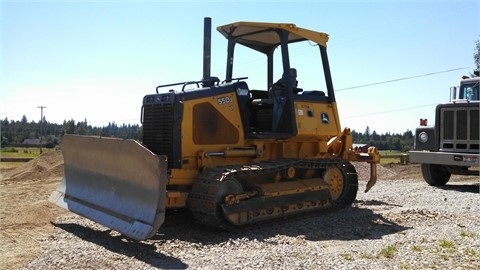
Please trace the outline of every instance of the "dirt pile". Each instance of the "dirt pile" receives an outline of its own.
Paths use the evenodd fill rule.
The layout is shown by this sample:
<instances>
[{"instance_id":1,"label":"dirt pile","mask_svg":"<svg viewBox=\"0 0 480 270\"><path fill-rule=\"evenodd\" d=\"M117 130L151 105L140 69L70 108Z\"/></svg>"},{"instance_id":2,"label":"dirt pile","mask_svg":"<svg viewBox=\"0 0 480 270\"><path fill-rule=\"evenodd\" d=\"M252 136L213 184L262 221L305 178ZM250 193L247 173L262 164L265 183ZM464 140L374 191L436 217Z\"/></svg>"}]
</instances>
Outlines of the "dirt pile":
<instances>
[{"instance_id":1,"label":"dirt pile","mask_svg":"<svg viewBox=\"0 0 480 270\"><path fill-rule=\"evenodd\" d=\"M54 218L66 211L56 206L52 203L48 202L48 198L52 191L55 190L63 174L63 157L60 151L56 151L47 153L16 168L2 170L1 174L0 189L0 236L2 244L0 251L0 269L18 269L37 256L41 249L40 242L47 237L53 232L53 227L50 223Z\"/></svg>"},{"instance_id":2,"label":"dirt pile","mask_svg":"<svg viewBox=\"0 0 480 270\"><path fill-rule=\"evenodd\" d=\"M12 169L8 169L2 172L2 185L11 183L15 181L41 181L50 177L61 177L63 174L63 163L64 165L63 156L61 151L52 151L47 153L43 154L37 158L30 161L18 167Z\"/></svg>"}]
</instances>

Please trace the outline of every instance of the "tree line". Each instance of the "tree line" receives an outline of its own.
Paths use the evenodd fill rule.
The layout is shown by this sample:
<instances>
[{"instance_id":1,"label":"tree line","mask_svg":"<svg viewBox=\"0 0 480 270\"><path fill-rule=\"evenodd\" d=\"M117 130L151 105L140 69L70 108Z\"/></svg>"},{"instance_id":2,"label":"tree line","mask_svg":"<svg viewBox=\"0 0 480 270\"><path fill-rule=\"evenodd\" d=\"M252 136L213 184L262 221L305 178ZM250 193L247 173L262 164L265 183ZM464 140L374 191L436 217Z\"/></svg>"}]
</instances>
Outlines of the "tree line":
<instances>
[{"instance_id":1,"label":"tree line","mask_svg":"<svg viewBox=\"0 0 480 270\"><path fill-rule=\"evenodd\" d=\"M366 144L370 146L376 146L378 150L392 150L406 152L413 149L414 139L414 134L411 130L407 130L402 134L396 133L392 133L394 134L388 132L384 134L378 134L376 131L370 132L370 128L367 126L365 131L363 133L352 130L352 139L355 144Z\"/></svg>"},{"instance_id":2,"label":"tree line","mask_svg":"<svg viewBox=\"0 0 480 270\"><path fill-rule=\"evenodd\" d=\"M26 139L40 139L41 144L47 147L54 147L59 145L62 136L66 134L88 135L92 136L113 137L128 139L133 139L141 141L143 136L142 130L142 126L137 124L125 124L119 125L114 122L102 127L96 127L88 124L87 120L77 122L72 119L68 121L64 120L63 124L50 123L44 119L38 122L30 121L30 123L24 115L20 121L9 120L6 118L1 121L1 144L2 146L23 144ZM413 132L408 130L402 134L393 134L389 133L383 134L377 134L376 131L371 132L368 126L364 132L359 132L352 130L352 138L354 143L359 144L366 144L370 146L375 146L380 150L385 150L408 151L413 148L414 136Z\"/></svg>"},{"instance_id":3,"label":"tree line","mask_svg":"<svg viewBox=\"0 0 480 270\"><path fill-rule=\"evenodd\" d=\"M26 139L38 139L41 144L47 147L54 147L59 145L61 137L66 134L88 135L92 136L113 137L140 140L142 139L142 127L137 124L125 124L119 125L114 122L110 123L106 126L100 127L96 127L88 124L87 120L77 122L73 119L69 120L64 120L63 124L50 123L44 119L38 122L31 121L30 123L24 115L20 121L9 120L6 118L1 121L1 146L12 145L20 145L24 143Z\"/></svg>"}]
</instances>

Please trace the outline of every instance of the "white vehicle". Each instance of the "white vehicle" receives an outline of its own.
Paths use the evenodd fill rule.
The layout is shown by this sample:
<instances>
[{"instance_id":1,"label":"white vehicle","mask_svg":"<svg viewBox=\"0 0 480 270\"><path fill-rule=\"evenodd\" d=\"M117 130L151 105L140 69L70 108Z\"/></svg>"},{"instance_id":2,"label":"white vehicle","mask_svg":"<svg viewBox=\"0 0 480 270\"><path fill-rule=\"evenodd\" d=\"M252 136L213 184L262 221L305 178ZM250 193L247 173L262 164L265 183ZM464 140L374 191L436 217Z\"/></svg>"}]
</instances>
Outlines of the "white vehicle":
<instances>
[{"instance_id":1,"label":"white vehicle","mask_svg":"<svg viewBox=\"0 0 480 270\"><path fill-rule=\"evenodd\" d=\"M472 78L465 76L461 79L460 86L450 87L450 102L437 105L435 116L435 126L427 126L426 120L420 119L420 126L416 129L414 150L410 152L410 162L421 163L422 174L425 181L432 186L438 186L445 185L449 180L452 174L461 175L479 175L479 110L480 106L479 95L479 86L480 78L477 71L476 76Z\"/></svg>"}]
</instances>

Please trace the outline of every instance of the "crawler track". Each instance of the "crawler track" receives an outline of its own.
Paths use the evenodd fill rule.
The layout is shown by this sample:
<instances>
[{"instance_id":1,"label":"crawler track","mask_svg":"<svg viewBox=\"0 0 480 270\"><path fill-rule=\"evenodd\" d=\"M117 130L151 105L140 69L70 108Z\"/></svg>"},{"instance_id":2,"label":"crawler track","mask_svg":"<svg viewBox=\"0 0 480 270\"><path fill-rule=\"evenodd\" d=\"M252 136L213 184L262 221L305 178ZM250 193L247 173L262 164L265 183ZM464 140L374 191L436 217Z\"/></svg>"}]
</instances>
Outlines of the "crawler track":
<instances>
[{"instance_id":1,"label":"crawler track","mask_svg":"<svg viewBox=\"0 0 480 270\"><path fill-rule=\"evenodd\" d=\"M348 206L355 200L358 187L357 174L353 165L345 161L333 159L322 160L314 159L282 159L248 165L238 165L218 167L204 170L195 180L187 201L188 206L198 223L209 226L229 230L235 227L256 222L309 211L340 208ZM323 175L330 168L339 168L343 179L341 195L333 199L330 192L332 187L322 179ZM272 179L272 175L280 175L290 168L294 168L297 174L294 178L286 181L265 183L265 179ZM225 196L230 196L235 199L228 200ZM287 187L282 190L281 186Z\"/></svg>"}]
</instances>

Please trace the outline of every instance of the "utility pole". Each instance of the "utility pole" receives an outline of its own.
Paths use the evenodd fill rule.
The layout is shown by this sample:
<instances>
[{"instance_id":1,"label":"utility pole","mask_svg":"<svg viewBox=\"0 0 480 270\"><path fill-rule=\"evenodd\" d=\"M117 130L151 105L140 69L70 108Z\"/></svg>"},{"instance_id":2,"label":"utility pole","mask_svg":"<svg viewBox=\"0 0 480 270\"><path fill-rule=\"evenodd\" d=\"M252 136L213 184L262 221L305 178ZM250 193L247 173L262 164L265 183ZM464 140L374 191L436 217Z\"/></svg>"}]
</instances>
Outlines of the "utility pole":
<instances>
[{"instance_id":1,"label":"utility pole","mask_svg":"<svg viewBox=\"0 0 480 270\"><path fill-rule=\"evenodd\" d=\"M41 117L40 122L43 122L43 109L48 107L44 106L36 106L41 109Z\"/></svg>"},{"instance_id":2,"label":"utility pole","mask_svg":"<svg viewBox=\"0 0 480 270\"><path fill-rule=\"evenodd\" d=\"M42 133L43 129L42 131L43 128L42 123L44 122L43 113L43 109L48 108L45 106L36 106L41 109L41 118L39 123L40 131L40 141L39 139L40 145L40 153L41 155L43 151L42 146L42 139L43 131Z\"/></svg>"}]
</instances>

